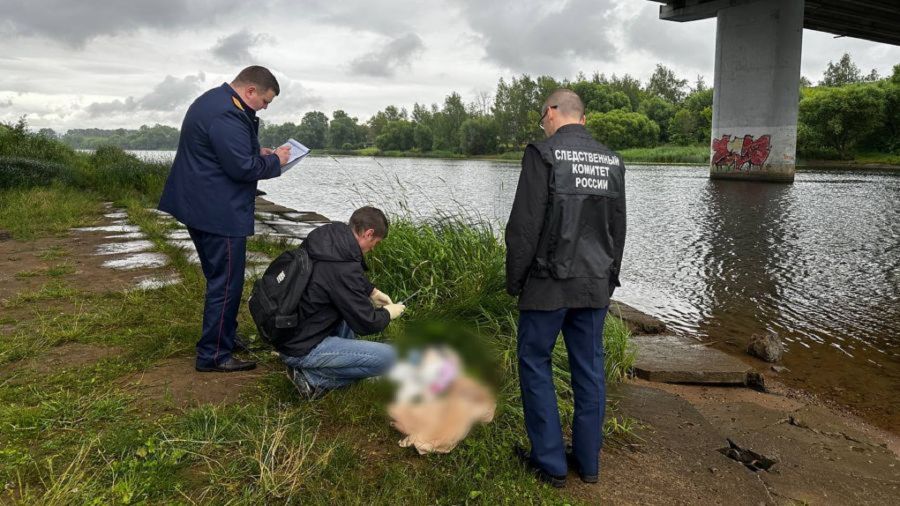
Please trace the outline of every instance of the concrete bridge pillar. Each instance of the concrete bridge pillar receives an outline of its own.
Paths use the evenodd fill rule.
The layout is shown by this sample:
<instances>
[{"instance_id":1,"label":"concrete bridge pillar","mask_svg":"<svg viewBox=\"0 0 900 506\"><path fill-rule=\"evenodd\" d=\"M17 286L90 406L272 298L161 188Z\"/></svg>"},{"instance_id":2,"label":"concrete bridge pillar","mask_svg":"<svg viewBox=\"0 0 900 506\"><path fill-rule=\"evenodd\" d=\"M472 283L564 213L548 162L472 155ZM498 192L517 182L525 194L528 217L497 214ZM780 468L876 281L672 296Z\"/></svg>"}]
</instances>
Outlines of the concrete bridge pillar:
<instances>
[{"instance_id":1,"label":"concrete bridge pillar","mask_svg":"<svg viewBox=\"0 0 900 506\"><path fill-rule=\"evenodd\" d=\"M711 148L710 177L736 179L785 182L793 182L795 170L801 51L804 20L804 0L758 0L750 2L730 2L731 6L718 10Z\"/></svg>"}]
</instances>

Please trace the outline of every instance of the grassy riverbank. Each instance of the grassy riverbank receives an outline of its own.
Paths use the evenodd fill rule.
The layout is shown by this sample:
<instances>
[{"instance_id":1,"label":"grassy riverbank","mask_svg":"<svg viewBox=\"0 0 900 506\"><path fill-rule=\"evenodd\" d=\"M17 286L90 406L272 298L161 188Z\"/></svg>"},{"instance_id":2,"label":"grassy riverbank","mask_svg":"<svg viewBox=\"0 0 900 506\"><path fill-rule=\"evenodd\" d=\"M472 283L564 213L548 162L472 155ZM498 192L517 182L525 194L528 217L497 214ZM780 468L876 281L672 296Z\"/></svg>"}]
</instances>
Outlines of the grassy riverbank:
<instances>
[{"instance_id":1,"label":"grassy riverbank","mask_svg":"<svg viewBox=\"0 0 900 506\"><path fill-rule=\"evenodd\" d=\"M706 146L658 146L651 148L634 148L618 151L627 163L673 164L695 164L704 165L708 163L709 151ZM364 156L406 158L472 159L518 162L522 159L522 151L512 151L496 154L473 156L469 156L449 151L432 151L428 152L410 151L382 151L377 148L366 148L355 150L314 150L311 156Z\"/></svg>"},{"instance_id":2,"label":"grassy riverbank","mask_svg":"<svg viewBox=\"0 0 900 506\"><path fill-rule=\"evenodd\" d=\"M506 504L574 502L570 496L539 484L520 469L512 457L512 445L525 441L515 368L515 305L503 292L503 248L488 227L456 218L423 223L396 218L389 236L369 259L373 282L398 299L419 290L406 315L376 339L389 339L404 347L441 338L458 346L477 374L495 386L498 396L497 418L490 424L479 427L450 455L421 457L396 445L399 436L389 425L383 406L390 390L381 382L364 382L313 402L301 401L279 367L278 358L258 353L264 372L228 395L226 403L181 406L178 391L153 396L131 384L166 365L173 375L185 376L188 391L197 388L190 366L203 300L203 274L164 238L170 226L146 209L155 205L166 168L144 164L114 149L87 156L63 149L47 159L25 161L0 131L0 228L12 231L16 246L42 245L32 253L48 264L46 269L17 272L5 287L0 325L0 479L7 485L0 502L33 504L236 503L386 504L463 503ZM74 252L42 241L65 241L69 227L96 224L102 217L104 200L124 208L161 252L168 254L184 282L156 290L127 292L90 289L74 281ZM610 318L605 332L609 383L618 382L633 360L627 332L621 322ZM573 411L564 348L557 348L554 359L564 421L569 423ZM630 422L612 416L605 427L614 444L631 433ZM244 303L239 321L245 335L255 334ZM254 249L277 253L281 246L255 241ZM55 147L36 143L30 153L44 153Z\"/></svg>"},{"instance_id":3,"label":"grassy riverbank","mask_svg":"<svg viewBox=\"0 0 900 506\"><path fill-rule=\"evenodd\" d=\"M628 164L671 165L696 165L705 166L709 164L710 150L705 146L689 146L668 145L648 148L631 148L618 151L622 158ZM435 151L422 153L417 151L382 151L376 148L367 148L356 150L314 150L311 156L366 156L396 158L432 158L462 160L486 160L518 163L522 157L522 151L511 151L492 155L468 156L448 151ZM900 154L866 152L857 154L851 160L809 159L798 159L798 168L814 169L827 168L852 169L866 169L874 167L888 169L900 169Z\"/></svg>"}]
</instances>

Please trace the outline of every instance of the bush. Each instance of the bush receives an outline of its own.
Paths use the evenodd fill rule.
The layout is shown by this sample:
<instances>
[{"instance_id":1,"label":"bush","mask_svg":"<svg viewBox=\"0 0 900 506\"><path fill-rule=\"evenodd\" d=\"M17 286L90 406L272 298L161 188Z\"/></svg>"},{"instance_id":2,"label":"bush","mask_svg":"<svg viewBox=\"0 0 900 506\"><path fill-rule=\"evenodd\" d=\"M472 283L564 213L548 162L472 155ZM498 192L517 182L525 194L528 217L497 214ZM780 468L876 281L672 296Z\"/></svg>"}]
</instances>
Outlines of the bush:
<instances>
[{"instance_id":1,"label":"bush","mask_svg":"<svg viewBox=\"0 0 900 506\"><path fill-rule=\"evenodd\" d=\"M124 192L133 191L147 196L156 201L160 195L170 168L168 164L143 162L133 155L127 153L120 148L112 146L101 146L90 158L91 169L86 171L82 186L95 189L108 196L115 197L119 196Z\"/></svg>"},{"instance_id":2,"label":"bush","mask_svg":"<svg viewBox=\"0 0 900 506\"><path fill-rule=\"evenodd\" d=\"M414 133L415 129L414 125L410 122L405 120L388 121L383 128L381 133L376 138L375 143L377 147L383 151L395 150L404 151L412 149L415 145Z\"/></svg>"},{"instance_id":3,"label":"bush","mask_svg":"<svg viewBox=\"0 0 900 506\"><path fill-rule=\"evenodd\" d=\"M805 152L833 148L843 158L850 158L858 143L884 124L885 102L885 92L875 84L859 84L832 88L821 87L805 89L799 106L799 120L805 125L801 141L801 151Z\"/></svg>"},{"instance_id":4,"label":"bush","mask_svg":"<svg viewBox=\"0 0 900 506\"><path fill-rule=\"evenodd\" d=\"M632 147L645 147L655 145L659 136L659 126L643 114L618 110L614 110L606 113L592 113L587 116L586 121L587 128L597 140L614 149L622 149Z\"/></svg>"},{"instance_id":5,"label":"bush","mask_svg":"<svg viewBox=\"0 0 900 506\"><path fill-rule=\"evenodd\" d=\"M0 124L0 157L25 158L69 166L75 169L84 167L84 160L71 148L49 136L32 133L28 131L26 122L22 119L16 125L6 125Z\"/></svg>"},{"instance_id":6,"label":"bush","mask_svg":"<svg viewBox=\"0 0 900 506\"><path fill-rule=\"evenodd\" d=\"M25 187L48 186L55 181L59 181L65 184L71 184L74 176L72 169L63 164L20 157L0 157L0 189L18 187Z\"/></svg>"},{"instance_id":7,"label":"bush","mask_svg":"<svg viewBox=\"0 0 900 506\"><path fill-rule=\"evenodd\" d=\"M431 150L433 146L433 131L427 126L416 122L414 129L414 135L413 133L415 147L422 152L426 152Z\"/></svg>"},{"instance_id":8,"label":"bush","mask_svg":"<svg viewBox=\"0 0 900 506\"><path fill-rule=\"evenodd\" d=\"M464 154L471 155L480 155L498 152L499 137L499 130L492 119L483 117L471 118L463 122L459 129L460 149Z\"/></svg>"}]
</instances>

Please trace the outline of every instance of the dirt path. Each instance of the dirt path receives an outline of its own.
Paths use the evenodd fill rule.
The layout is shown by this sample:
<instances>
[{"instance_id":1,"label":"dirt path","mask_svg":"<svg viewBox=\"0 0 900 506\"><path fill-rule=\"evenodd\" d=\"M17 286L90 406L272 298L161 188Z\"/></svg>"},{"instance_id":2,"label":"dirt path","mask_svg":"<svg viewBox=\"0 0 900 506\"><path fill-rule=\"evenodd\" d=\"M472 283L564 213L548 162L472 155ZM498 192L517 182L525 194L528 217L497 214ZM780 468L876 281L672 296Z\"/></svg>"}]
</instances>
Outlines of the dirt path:
<instances>
[{"instance_id":1,"label":"dirt path","mask_svg":"<svg viewBox=\"0 0 900 506\"><path fill-rule=\"evenodd\" d=\"M610 447L604 452L600 485L586 485L570 474L569 485L574 496L590 504L729 504L859 504L884 505L897 504L900 496L900 448L896 436L874 428L857 419L824 408L786 390L779 394L757 392L744 388L660 384L634 380L622 385L609 396L618 402L623 414L639 420L644 426L638 432L643 441L629 448ZM729 439L739 446L775 460L775 464L767 470L754 471L719 451L729 446Z\"/></svg>"}]
</instances>

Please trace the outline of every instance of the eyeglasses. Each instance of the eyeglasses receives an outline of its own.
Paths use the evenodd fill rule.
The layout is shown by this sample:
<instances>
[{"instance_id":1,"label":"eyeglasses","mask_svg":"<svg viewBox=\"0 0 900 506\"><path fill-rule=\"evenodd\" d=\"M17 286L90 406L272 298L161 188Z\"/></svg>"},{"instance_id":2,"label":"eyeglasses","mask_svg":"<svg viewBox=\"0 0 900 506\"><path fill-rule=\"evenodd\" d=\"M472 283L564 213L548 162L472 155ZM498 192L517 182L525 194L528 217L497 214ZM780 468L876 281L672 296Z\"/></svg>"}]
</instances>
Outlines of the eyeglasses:
<instances>
[{"instance_id":1,"label":"eyeglasses","mask_svg":"<svg viewBox=\"0 0 900 506\"><path fill-rule=\"evenodd\" d=\"M545 118L548 113L549 109L557 109L559 105L553 105L544 108L539 122L539 126L543 131L544 127L543 122Z\"/></svg>"}]
</instances>

